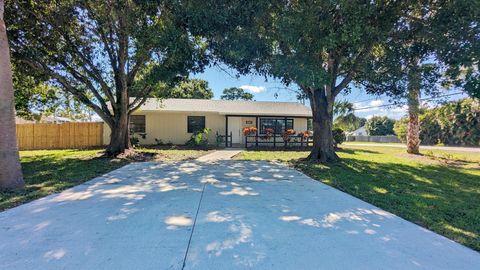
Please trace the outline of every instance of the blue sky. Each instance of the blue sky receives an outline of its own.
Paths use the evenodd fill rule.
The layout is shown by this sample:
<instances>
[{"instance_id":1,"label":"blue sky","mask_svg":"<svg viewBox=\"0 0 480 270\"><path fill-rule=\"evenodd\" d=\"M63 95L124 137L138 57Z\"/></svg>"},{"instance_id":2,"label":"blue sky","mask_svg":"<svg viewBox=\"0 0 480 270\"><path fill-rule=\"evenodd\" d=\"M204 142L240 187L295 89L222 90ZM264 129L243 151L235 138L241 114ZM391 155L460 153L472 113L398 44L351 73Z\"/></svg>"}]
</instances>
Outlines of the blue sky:
<instances>
[{"instance_id":1,"label":"blue sky","mask_svg":"<svg viewBox=\"0 0 480 270\"><path fill-rule=\"evenodd\" d=\"M253 94L256 101L290 101L295 102L297 101L295 93L292 91L297 87L294 85L286 86L279 81L270 77L266 78L262 76L255 75L241 76L237 78L236 71L225 66L221 65L207 68L203 73L194 74L190 77L207 80L214 93L214 99L220 99L223 89L231 87L240 87ZM391 103L388 97L382 96L379 97L366 94L362 89L354 88L348 96L340 94L336 100L347 100L354 103L355 108L378 107L354 111L357 116L369 118L374 115L383 116L385 115L394 119L398 119L405 115L407 106L376 107ZM455 100L466 96L464 95L455 95L446 99L450 100ZM430 100L429 105L434 106L434 102Z\"/></svg>"}]
</instances>

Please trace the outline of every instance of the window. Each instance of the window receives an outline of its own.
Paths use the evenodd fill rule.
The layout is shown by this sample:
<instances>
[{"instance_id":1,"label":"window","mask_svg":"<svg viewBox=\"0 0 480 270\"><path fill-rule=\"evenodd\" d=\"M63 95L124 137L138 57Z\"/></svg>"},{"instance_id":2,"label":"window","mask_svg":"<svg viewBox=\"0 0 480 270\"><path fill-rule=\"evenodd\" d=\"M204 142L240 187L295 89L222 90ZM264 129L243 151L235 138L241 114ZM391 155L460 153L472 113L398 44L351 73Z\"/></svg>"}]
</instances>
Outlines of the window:
<instances>
[{"instance_id":1,"label":"window","mask_svg":"<svg viewBox=\"0 0 480 270\"><path fill-rule=\"evenodd\" d=\"M265 130L269 128L274 130L274 133L278 134L282 134L285 130L289 129L293 129L293 119L291 118L286 118L288 119L282 118L260 118L259 124L260 130L260 134L266 134Z\"/></svg>"},{"instance_id":2,"label":"window","mask_svg":"<svg viewBox=\"0 0 480 270\"><path fill-rule=\"evenodd\" d=\"M131 132L138 133L145 133L145 115L131 115L130 118L130 128Z\"/></svg>"},{"instance_id":3,"label":"window","mask_svg":"<svg viewBox=\"0 0 480 270\"><path fill-rule=\"evenodd\" d=\"M194 133L202 131L205 127L205 116L188 116L187 119L187 132L190 133Z\"/></svg>"}]
</instances>

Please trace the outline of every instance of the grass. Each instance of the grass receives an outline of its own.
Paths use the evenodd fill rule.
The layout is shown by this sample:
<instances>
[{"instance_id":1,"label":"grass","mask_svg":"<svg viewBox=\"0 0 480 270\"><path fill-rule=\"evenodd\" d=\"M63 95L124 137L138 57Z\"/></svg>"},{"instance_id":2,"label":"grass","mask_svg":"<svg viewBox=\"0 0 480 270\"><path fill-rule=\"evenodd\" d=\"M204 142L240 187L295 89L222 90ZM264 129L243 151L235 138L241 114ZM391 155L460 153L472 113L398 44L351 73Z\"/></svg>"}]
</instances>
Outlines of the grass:
<instances>
[{"instance_id":1,"label":"grass","mask_svg":"<svg viewBox=\"0 0 480 270\"><path fill-rule=\"evenodd\" d=\"M86 150L71 149L67 150L53 150L21 151L20 155L26 188L22 191L8 191L0 192L0 211L58 192L82 183L95 177L101 175L130 163L133 160L124 158L110 158L102 157L99 150ZM140 148L139 151L154 154L156 158L163 161L192 159L205 154L208 150L196 150L171 147L157 147L155 148Z\"/></svg>"},{"instance_id":2,"label":"grass","mask_svg":"<svg viewBox=\"0 0 480 270\"><path fill-rule=\"evenodd\" d=\"M236 157L237 159L256 160L276 160L287 161L311 177L377 206L474 249L480 252L480 154L476 153L441 151L432 150L424 151L422 156L414 156L406 154L404 149L389 147L374 147L349 145L339 152L342 162L326 165L306 162L300 159L307 156L308 152L274 152L252 151L244 152Z\"/></svg>"}]
</instances>

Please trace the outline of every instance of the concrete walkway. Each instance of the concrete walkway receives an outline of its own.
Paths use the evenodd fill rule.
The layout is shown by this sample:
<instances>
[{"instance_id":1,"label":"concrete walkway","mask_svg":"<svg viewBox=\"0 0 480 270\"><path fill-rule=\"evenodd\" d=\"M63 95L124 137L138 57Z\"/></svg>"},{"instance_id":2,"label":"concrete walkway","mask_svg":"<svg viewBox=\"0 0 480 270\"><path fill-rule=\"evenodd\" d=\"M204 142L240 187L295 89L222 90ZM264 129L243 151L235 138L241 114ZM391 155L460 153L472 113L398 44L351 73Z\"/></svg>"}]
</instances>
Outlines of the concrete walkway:
<instances>
[{"instance_id":1,"label":"concrete walkway","mask_svg":"<svg viewBox=\"0 0 480 270\"><path fill-rule=\"evenodd\" d=\"M279 164L265 162L229 161L209 162L188 161L166 164L150 162L131 164L66 191L0 213L0 269L239 269L480 269L480 254L456 243L337 190L313 180L294 170Z\"/></svg>"},{"instance_id":2,"label":"concrete walkway","mask_svg":"<svg viewBox=\"0 0 480 270\"><path fill-rule=\"evenodd\" d=\"M238 154L243 151L243 149L239 149L231 148L229 149L217 150L213 152L203 156L197 158L197 161L204 162L211 162L223 160L229 160L234 156Z\"/></svg>"},{"instance_id":3,"label":"concrete walkway","mask_svg":"<svg viewBox=\"0 0 480 270\"><path fill-rule=\"evenodd\" d=\"M480 148L478 147L465 147L443 146L427 146L421 145L419 150L436 150L449 151L468 152L472 152L480 154ZM351 143L345 142L344 144L348 146L361 146L382 147L386 147L405 148L406 150L406 145L400 144L377 143Z\"/></svg>"}]
</instances>

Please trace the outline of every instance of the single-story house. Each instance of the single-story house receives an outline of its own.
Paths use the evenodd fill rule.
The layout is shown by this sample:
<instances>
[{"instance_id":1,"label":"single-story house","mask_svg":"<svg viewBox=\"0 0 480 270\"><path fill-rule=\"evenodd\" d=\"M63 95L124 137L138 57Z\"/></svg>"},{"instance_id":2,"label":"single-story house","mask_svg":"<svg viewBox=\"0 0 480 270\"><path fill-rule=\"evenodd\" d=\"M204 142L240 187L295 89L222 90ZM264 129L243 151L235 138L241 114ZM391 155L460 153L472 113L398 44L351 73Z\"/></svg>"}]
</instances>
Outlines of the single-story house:
<instances>
[{"instance_id":1,"label":"single-story house","mask_svg":"<svg viewBox=\"0 0 480 270\"><path fill-rule=\"evenodd\" d=\"M363 126L359 128L354 131L351 132L346 135L350 136L366 136L368 135L366 131L365 126Z\"/></svg>"},{"instance_id":2,"label":"single-story house","mask_svg":"<svg viewBox=\"0 0 480 270\"><path fill-rule=\"evenodd\" d=\"M258 136L265 133L267 129L274 130L278 135L289 129L293 129L298 132L307 131L309 126L307 121L312 117L311 108L296 102L237 101L221 100L187 99L162 99L150 98L136 111L130 116L130 128L135 132L144 136L138 136L140 144L157 144L160 140L164 143L184 144L188 141L192 134L205 128L211 129L209 136L209 144L215 144L217 135L223 136L227 135L226 146L245 144L245 138L242 130L246 127L257 127ZM110 134L108 126L106 126L104 134L104 142L108 144Z\"/></svg>"}]
</instances>

